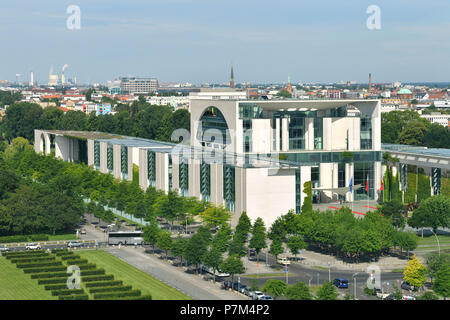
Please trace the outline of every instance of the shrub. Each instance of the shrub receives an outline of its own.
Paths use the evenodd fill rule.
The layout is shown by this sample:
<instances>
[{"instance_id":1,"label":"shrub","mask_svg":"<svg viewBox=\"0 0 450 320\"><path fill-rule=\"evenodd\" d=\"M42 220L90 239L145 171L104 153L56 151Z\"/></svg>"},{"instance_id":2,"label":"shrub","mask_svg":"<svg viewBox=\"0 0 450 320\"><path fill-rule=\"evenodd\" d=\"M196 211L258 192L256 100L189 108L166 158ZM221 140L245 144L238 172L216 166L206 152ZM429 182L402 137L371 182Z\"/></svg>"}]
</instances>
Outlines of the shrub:
<instances>
[{"instance_id":1,"label":"shrub","mask_svg":"<svg viewBox=\"0 0 450 320\"><path fill-rule=\"evenodd\" d=\"M15 266L18 268L33 268L51 266L59 266L63 264L59 261L55 261L55 262L36 263L18 264Z\"/></svg>"},{"instance_id":2,"label":"shrub","mask_svg":"<svg viewBox=\"0 0 450 320\"><path fill-rule=\"evenodd\" d=\"M152 300L152 295L148 294L149 295L145 295L140 297L136 297L132 300ZM130 300L132 298L130 297L129 297ZM128 299L128 298L124 298L127 299Z\"/></svg>"},{"instance_id":3,"label":"shrub","mask_svg":"<svg viewBox=\"0 0 450 320\"><path fill-rule=\"evenodd\" d=\"M87 264L83 264L77 265L80 269L81 270L87 270L94 269L96 268L96 264L89 263Z\"/></svg>"},{"instance_id":4,"label":"shrub","mask_svg":"<svg viewBox=\"0 0 450 320\"><path fill-rule=\"evenodd\" d=\"M136 297L141 295L141 291L139 290L135 290L131 291L120 292L108 293L104 293L94 294L94 299L110 299L126 297Z\"/></svg>"},{"instance_id":5,"label":"shrub","mask_svg":"<svg viewBox=\"0 0 450 320\"><path fill-rule=\"evenodd\" d=\"M86 294L81 294L83 295L75 295L63 296L59 296L59 300L88 300L89 298L90 297Z\"/></svg>"},{"instance_id":6,"label":"shrub","mask_svg":"<svg viewBox=\"0 0 450 320\"><path fill-rule=\"evenodd\" d=\"M92 282L87 283L84 285L88 288L92 288L112 286L118 286L123 284L123 281L121 280L113 280L115 281L110 281Z\"/></svg>"},{"instance_id":7,"label":"shrub","mask_svg":"<svg viewBox=\"0 0 450 320\"><path fill-rule=\"evenodd\" d=\"M52 257L48 256L49 257L44 257L20 258L11 258L10 262L15 264L18 263L30 263L34 262L38 263L50 261L54 261L56 257Z\"/></svg>"},{"instance_id":8,"label":"shrub","mask_svg":"<svg viewBox=\"0 0 450 320\"><path fill-rule=\"evenodd\" d=\"M121 285L123 286L116 286L102 287L90 289L89 292L92 293L110 292L119 291L129 291L133 288L132 287L131 285L125 286Z\"/></svg>"},{"instance_id":9,"label":"shrub","mask_svg":"<svg viewBox=\"0 0 450 320\"><path fill-rule=\"evenodd\" d=\"M100 275L104 275L105 274L105 270L103 269L97 269L95 270L87 270L81 271L81 276Z\"/></svg>"},{"instance_id":10,"label":"shrub","mask_svg":"<svg viewBox=\"0 0 450 320\"><path fill-rule=\"evenodd\" d=\"M39 285L54 284L63 284L67 283L67 279L68 277L64 278L59 278L43 279L39 279L38 282Z\"/></svg>"},{"instance_id":11,"label":"shrub","mask_svg":"<svg viewBox=\"0 0 450 320\"><path fill-rule=\"evenodd\" d=\"M50 257L50 255L45 253L41 254L29 255L20 255L6 256L6 259L10 260L15 259L23 259L21 258L30 259L35 259L39 258Z\"/></svg>"},{"instance_id":12,"label":"shrub","mask_svg":"<svg viewBox=\"0 0 450 320\"><path fill-rule=\"evenodd\" d=\"M60 260L72 260L81 259L81 256L77 255L76 255L72 253L73 254L61 254L58 256L62 259Z\"/></svg>"},{"instance_id":13,"label":"shrub","mask_svg":"<svg viewBox=\"0 0 450 320\"><path fill-rule=\"evenodd\" d=\"M44 286L45 290L58 290L67 289L67 284L52 284L50 285L46 285Z\"/></svg>"},{"instance_id":14,"label":"shrub","mask_svg":"<svg viewBox=\"0 0 450 320\"><path fill-rule=\"evenodd\" d=\"M81 279L84 282L90 282L106 280L113 280L114 278L114 276L112 275L102 275L98 276L82 276Z\"/></svg>"},{"instance_id":15,"label":"shrub","mask_svg":"<svg viewBox=\"0 0 450 320\"><path fill-rule=\"evenodd\" d=\"M55 296L65 296L69 295L82 294L84 293L84 289L66 289L68 288L64 289L52 291L52 295Z\"/></svg>"},{"instance_id":16,"label":"shrub","mask_svg":"<svg viewBox=\"0 0 450 320\"><path fill-rule=\"evenodd\" d=\"M49 236L44 234L35 234L37 235L33 235L29 236L30 240L33 241L47 241L49 240Z\"/></svg>"},{"instance_id":17,"label":"shrub","mask_svg":"<svg viewBox=\"0 0 450 320\"><path fill-rule=\"evenodd\" d=\"M63 277L67 278L69 274L66 272L48 272L44 273L40 273L32 274L31 277L33 279L37 279L54 278L59 278Z\"/></svg>"},{"instance_id":18,"label":"shrub","mask_svg":"<svg viewBox=\"0 0 450 320\"><path fill-rule=\"evenodd\" d=\"M84 264L88 263L88 260L86 259L75 259L73 260L66 260L64 261L66 265L75 265Z\"/></svg>"},{"instance_id":19,"label":"shrub","mask_svg":"<svg viewBox=\"0 0 450 320\"><path fill-rule=\"evenodd\" d=\"M43 254L49 254L44 251L45 250L35 250L31 251L26 251L8 252L4 252L3 255L7 257L22 256L31 256Z\"/></svg>"},{"instance_id":20,"label":"shrub","mask_svg":"<svg viewBox=\"0 0 450 320\"><path fill-rule=\"evenodd\" d=\"M63 266L59 266L55 267L49 267L37 268L33 268L23 269L24 273L29 273L31 274L36 273L51 272L66 271L67 269L67 267Z\"/></svg>"},{"instance_id":21,"label":"shrub","mask_svg":"<svg viewBox=\"0 0 450 320\"><path fill-rule=\"evenodd\" d=\"M6 236L0 237L0 243L7 243L22 242L26 242L28 241L28 237L27 236L17 235L15 236Z\"/></svg>"}]
</instances>

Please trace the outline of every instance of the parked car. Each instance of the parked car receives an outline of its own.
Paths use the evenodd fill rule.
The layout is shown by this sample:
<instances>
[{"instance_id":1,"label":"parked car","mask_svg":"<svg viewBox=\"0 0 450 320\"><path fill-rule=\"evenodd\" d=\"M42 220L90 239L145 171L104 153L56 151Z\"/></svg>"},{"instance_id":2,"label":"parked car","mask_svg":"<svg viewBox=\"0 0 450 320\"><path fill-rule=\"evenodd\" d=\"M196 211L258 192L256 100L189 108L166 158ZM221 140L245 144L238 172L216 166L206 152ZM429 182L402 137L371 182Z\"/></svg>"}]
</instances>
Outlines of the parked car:
<instances>
[{"instance_id":1,"label":"parked car","mask_svg":"<svg viewBox=\"0 0 450 320\"><path fill-rule=\"evenodd\" d=\"M0 245L0 252L6 252L10 251L10 248L7 247L3 245Z\"/></svg>"},{"instance_id":2,"label":"parked car","mask_svg":"<svg viewBox=\"0 0 450 320\"><path fill-rule=\"evenodd\" d=\"M348 280L343 278L337 278L333 280L333 284L338 288L348 288Z\"/></svg>"},{"instance_id":3,"label":"parked car","mask_svg":"<svg viewBox=\"0 0 450 320\"><path fill-rule=\"evenodd\" d=\"M233 290L237 291L242 292L243 288L246 287L247 287L247 286L238 282L235 282L233 285Z\"/></svg>"},{"instance_id":4,"label":"parked car","mask_svg":"<svg viewBox=\"0 0 450 320\"><path fill-rule=\"evenodd\" d=\"M244 287L242 293L247 296L250 297L253 295L253 291L251 291L249 287L246 286L245 289Z\"/></svg>"},{"instance_id":5,"label":"parked car","mask_svg":"<svg viewBox=\"0 0 450 320\"><path fill-rule=\"evenodd\" d=\"M264 296L264 293L260 291L254 291L252 299L255 300L261 300L261 297Z\"/></svg>"},{"instance_id":6,"label":"parked car","mask_svg":"<svg viewBox=\"0 0 450 320\"><path fill-rule=\"evenodd\" d=\"M389 294L381 299L385 300L395 300L395 298L394 294L390 293L392 294Z\"/></svg>"},{"instance_id":7,"label":"parked car","mask_svg":"<svg viewBox=\"0 0 450 320\"><path fill-rule=\"evenodd\" d=\"M274 300L273 297L272 297L269 295L264 295L258 300Z\"/></svg>"},{"instance_id":8,"label":"parked car","mask_svg":"<svg viewBox=\"0 0 450 320\"><path fill-rule=\"evenodd\" d=\"M25 248L27 250L40 250L41 248L42 247L38 244L32 243L30 243L26 245Z\"/></svg>"},{"instance_id":9,"label":"parked car","mask_svg":"<svg viewBox=\"0 0 450 320\"><path fill-rule=\"evenodd\" d=\"M401 287L402 289L410 291L410 290L414 290L414 286L410 285L408 282L404 281L403 281L401 285Z\"/></svg>"},{"instance_id":10,"label":"parked car","mask_svg":"<svg viewBox=\"0 0 450 320\"><path fill-rule=\"evenodd\" d=\"M224 281L222 285L223 290L224 289L228 289L231 288L233 284L232 283L231 281Z\"/></svg>"},{"instance_id":11,"label":"parked car","mask_svg":"<svg viewBox=\"0 0 450 320\"><path fill-rule=\"evenodd\" d=\"M71 241L66 245L70 248L78 247L82 247L83 245L83 243L76 241Z\"/></svg>"},{"instance_id":12,"label":"parked car","mask_svg":"<svg viewBox=\"0 0 450 320\"><path fill-rule=\"evenodd\" d=\"M406 296L402 296L402 300L416 300L416 298L412 296L410 296L404 295Z\"/></svg>"},{"instance_id":13,"label":"parked car","mask_svg":"<svg viewBox=\"0 0 450 320\"><path fill-rule=\"evenodd\" d=\"M249 251L249 256L256 256L256 250L252 248L250 248Z\"/></svg>"},{"instance_id":14,"label":"parked car","mask_svg":"<svg viewBox=\"0 0 450 320\"><path fill-rule=\"evenodd\" d=\"M279 259L278 257L277 263L284 265L289 265L290 263L289 259L286 257L280 257Z\"/></svg>"},{"instance_id":15,"label":"parked car","mask_svg":"<svg viewBox=\"0 0 450 320\"><path fill-rule=\"evenodd\" d=\"M86 234L86 230L84 229L80 229L80 234L85 235Z\"/></svg>"}]
</instances>

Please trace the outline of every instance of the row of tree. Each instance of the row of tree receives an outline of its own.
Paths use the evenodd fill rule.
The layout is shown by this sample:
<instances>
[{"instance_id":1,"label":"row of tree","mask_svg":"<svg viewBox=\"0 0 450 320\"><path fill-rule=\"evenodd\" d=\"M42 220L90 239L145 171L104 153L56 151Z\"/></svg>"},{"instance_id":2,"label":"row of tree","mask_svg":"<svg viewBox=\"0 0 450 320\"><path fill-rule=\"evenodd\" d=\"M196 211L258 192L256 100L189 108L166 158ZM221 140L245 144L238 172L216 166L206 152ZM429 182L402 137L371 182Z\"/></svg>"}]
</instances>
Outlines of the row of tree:
<instances>
[{"instance_id":1,"label":"row of tree","mask_svg":"<svg viewBox=\"0 0 450 320\"><path fill-rule=\"evenodd\" d=\"M5 117L0 123L0 136L9 141L17 137L23 137L30 141L34 141L34 129L58 130L95 131L111 133L165 141L170 141L173 131L180 128L190 130L190 118L189 111L185 109L181 109L174 111L172 107L151 105L144 101L136 101L129 105L124 104L119 106L116 114L96 115L94 111L89 115L81 111L69 111L65 113L56 107L48 107L44 109L37 104L25 102L15 103L6 109Z\"/></svg>"}]
</instances>

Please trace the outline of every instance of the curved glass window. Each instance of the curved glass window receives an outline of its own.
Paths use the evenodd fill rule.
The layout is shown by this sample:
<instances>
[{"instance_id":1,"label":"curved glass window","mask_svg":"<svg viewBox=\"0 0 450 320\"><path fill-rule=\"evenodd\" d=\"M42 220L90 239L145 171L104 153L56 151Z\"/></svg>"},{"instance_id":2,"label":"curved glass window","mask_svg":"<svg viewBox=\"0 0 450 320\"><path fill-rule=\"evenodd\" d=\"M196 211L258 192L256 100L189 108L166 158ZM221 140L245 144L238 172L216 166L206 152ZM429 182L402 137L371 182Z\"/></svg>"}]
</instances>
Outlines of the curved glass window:
<instances>
[{"instance_id":1,"label":"curved glass window","mask_svg":"<svg viewBox=\"0 0 450 320\"><path fill-rule=\"evenodd\" d=\"M212 143L226 144L230 144L231 142L227 124L225 118L219 109L215 107L211 106L205 110L200 118L200 126L197 132L197 138L198 140L207 144ZM220 134L217 134L219 130Z\"/></svg>"}]
</instances>

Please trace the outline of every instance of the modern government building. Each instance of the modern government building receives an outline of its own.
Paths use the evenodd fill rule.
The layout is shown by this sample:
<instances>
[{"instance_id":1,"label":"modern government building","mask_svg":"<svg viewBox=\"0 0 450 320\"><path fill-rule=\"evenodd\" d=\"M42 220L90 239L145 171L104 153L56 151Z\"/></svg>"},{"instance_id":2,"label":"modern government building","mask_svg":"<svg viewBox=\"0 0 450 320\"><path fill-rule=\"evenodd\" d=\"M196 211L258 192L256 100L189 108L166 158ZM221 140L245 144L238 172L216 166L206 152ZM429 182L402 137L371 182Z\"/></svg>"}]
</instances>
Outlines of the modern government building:
<instances>
[{"instance_id":1,"label":"modern government building","mask_svg":"<svg viewBox=\"0 0 450 320\"><path fill-rule=\"evenodd\" d=\"M378 201L383 173L382 159L380 101L376 100L291 100L192 99L190 104L191 122L191 132L176 130L173 135L175 143L170 143L105 133L72 131L35 130L35 151L49 154L54 147L55 156L67 161L85 162L101 172L113 174L118 179L132 179L133 163L139 167L139 184L144 189L151 186L164 191L177 190L182 196L194 196L228 208L233 212L232 226L236 224L243 210L253 220L260 216L268 226L279 216L293 209L299 214L304 199L303 184L308 181L312 182L313 203L338 203L342 201ZM449 156L431 168L439 168L439 174L446 175L450 171ZM352 193L348 191L351 183L355 186Z\"/></svg>"}]
</instances>

